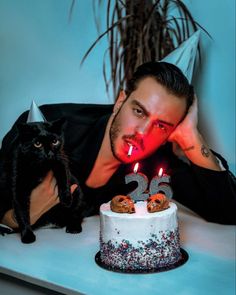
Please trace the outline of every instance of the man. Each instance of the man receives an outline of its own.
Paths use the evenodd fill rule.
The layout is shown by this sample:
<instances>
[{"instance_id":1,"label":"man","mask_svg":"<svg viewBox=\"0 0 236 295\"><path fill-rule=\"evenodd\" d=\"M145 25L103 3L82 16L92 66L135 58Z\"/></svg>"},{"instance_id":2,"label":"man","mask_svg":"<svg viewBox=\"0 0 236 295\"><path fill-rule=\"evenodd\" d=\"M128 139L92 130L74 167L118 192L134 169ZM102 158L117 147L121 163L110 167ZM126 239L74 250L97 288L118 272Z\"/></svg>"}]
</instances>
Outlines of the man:
<instances>
[{"instance_id":1,"label":"man","mask_svg":"<svg viewBox=\"0 0 236 295\"><path fill-rule=\"evenodd\" d=\"M164 167L165 171L171 175L171 183L174 193L174 199L187 206L209 221L228 224L235 224L236 194L235 178L228 170L227 162L220 156L211 151L200 134L197 127L197 100L194 96L193 89L179 69L173 65L163 62L150 62L140 66L134 74L133 78L127 84L126 93L122 90L114 106L106 105L85 105L69 104L47 105L40 108L48 121L64 116L67 121L67 127L65 131L65 148L70 159L70 167L73 174L77 177L91 210L88 214L96 214L101 203L109 201L112 197L118 194L127 194L136 186L132 183L125 185L125 175L132 172L132 163L139 161L143 172L150 178L157 174L157 167ZM30 212L32 225L44 215L43 214L51 209L59 202L56 181L50 171L41 184L32 191ZM8 208L0 212L0 218L2 222L11 227L17 227L12 209ZM16 123L4 139L0 155L0 160L4 158L15 135ZM16 122L25 121L27 115L25 112ZM131 145L133 146L133 152L129 157L128 152ZM71 189L72 193L77 185L72 185Z\"/></svg>"}]
</instances>

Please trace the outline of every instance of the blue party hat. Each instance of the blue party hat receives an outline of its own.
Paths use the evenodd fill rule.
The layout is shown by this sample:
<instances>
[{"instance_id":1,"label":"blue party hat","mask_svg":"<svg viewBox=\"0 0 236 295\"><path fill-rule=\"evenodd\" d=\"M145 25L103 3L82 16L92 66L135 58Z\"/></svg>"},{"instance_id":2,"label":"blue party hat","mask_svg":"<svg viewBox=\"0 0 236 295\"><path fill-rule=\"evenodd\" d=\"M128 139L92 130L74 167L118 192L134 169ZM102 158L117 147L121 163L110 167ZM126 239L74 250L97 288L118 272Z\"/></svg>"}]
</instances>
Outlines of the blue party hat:
<instances>
[{"instance_id":1,"label":"blue party hat","mask_svg":"<svg viewBox=\"0 0 236 295\"><path fill-rule=\"evenodd\" d=\"M194 67L197 51L198 44L200 36L200 30L197 30L191 37L186 40L178 47L163 59L161 61L167 62L175 65L179 68L180 68L183 73L186 77L188 79L189 83L191 83L193 74Z\"/></svg>"},{"instance_id":2,"label":"blue party hat","mask_svg":"<svg viewBox=\"0 0 236 295\"><path fill-rule=\"evenodd\" d=\"M36 122L46 122L46 120L44 116L34 101L34 99L31 104L30 110L28 115L27 122L27 123Z\"/></svg>"}]
</instances>

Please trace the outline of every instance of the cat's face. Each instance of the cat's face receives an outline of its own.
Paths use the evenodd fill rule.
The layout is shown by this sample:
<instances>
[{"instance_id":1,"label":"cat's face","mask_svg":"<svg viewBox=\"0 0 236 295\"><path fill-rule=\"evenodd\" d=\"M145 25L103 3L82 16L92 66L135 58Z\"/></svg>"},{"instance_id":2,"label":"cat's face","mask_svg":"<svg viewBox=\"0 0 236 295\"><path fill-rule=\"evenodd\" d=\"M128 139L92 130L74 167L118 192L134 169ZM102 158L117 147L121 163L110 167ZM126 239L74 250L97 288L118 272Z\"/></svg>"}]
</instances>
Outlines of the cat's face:
<instances>
[{"instance_id":1,"label":"cat's face","mask_svg":"<svg viewBox=\"0 0 236 295\"><path fill-rule=\"evenodd\" d=\"M40 160L46 160L55 159L60 152L63 146L64 141L63 132L64 121L65 120L61 119L56 121L50 122L23 123L18 125L19 137L20 142L19 147L22 153L31 156Z\"/></svg>"}]
</instances>

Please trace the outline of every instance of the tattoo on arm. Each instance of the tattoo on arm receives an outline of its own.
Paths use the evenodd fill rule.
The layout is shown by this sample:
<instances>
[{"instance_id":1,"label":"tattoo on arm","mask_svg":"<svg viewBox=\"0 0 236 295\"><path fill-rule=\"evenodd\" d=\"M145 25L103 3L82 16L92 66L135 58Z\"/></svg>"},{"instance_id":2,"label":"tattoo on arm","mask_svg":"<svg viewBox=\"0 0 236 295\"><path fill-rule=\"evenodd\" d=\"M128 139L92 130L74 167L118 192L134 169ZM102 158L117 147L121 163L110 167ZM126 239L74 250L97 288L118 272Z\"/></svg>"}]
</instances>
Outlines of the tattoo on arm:
<instances>
[{"instance_id":1,"label":"tattoo on arm","mask_svg":"<svg viewBox=\"0 0 236 295\"><path fill-rule=\"evenodd\" d=\"M210 155L210 150L208 148L203 145L202 144L201 151L202 155L205 157L209 157Z\"/></svg>"},{"instance_id":2,"label":"tattoo on arm","mask_svg":"<svg viewBox=\"0 0 236 295\"><path fill-rule=\"evenodd\" d=\"M194 146L190 146L190 147L183 149L183 151L187 151L195 149L194 148Z\"/></svg>"}]
</instances>

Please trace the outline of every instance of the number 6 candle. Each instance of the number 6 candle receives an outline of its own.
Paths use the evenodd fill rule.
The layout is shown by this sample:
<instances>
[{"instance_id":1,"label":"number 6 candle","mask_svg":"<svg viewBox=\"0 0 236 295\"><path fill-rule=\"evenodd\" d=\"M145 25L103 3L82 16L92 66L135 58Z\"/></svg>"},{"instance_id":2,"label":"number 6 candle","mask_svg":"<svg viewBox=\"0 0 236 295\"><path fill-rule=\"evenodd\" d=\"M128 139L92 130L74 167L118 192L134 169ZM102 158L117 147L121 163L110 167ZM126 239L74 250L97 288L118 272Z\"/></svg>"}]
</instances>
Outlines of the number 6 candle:
<instances>
[{"instance_id":1,"label":"number 6 candle","mask_svg":"<svg viewBox=\"0 0 236 295\"><path fill-rule=\"evenodd\" d=\"M148 183L148 179L146 175L142 173L138 173L137 170L138 172L139 163L136 163L133 170L134 172L135 173L131 173L125 176L125 180L126 184L127 184L133 181L136 181L138 184L137 188L128 195L135 201L143 201L147 199L149 195L150 194L145 193L146 189L147 191Z\"/></svg>"},{"instance_id":2,"label":"number 6 candle","mask_svg":"<svg viewBox=\"0 0 236 295\"><path fill-rule=\"evenodd\" d=\"M150 196L158 193L159 192L163 192L166 196L167 197L171 199L173 195L173 193L172 189L169 184L170 182L170 176L165 174L163 174L163 168L160 168L158 175L152 178L149 189Z\"/></svg>"}]
</instances>

